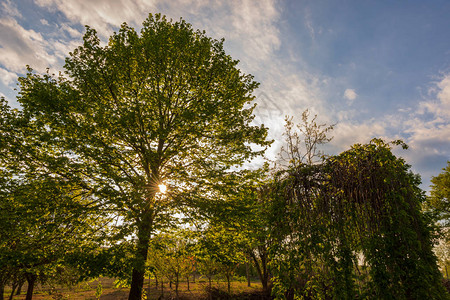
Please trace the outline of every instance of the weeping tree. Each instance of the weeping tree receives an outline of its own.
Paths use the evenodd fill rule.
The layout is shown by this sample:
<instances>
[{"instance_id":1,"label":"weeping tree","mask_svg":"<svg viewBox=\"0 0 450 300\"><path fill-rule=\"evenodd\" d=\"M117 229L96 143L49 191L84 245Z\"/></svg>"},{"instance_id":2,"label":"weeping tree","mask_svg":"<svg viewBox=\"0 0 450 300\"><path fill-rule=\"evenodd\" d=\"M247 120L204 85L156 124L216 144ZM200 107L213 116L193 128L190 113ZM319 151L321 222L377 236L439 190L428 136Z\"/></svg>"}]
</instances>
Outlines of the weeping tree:
<instances>
[{"instance_id":1,"label":"weeping tree","mask_svg":"<svg viewBox=\"0 0 450 300\"><path fill-rule=\"evenodd\" d=\"M140 34L125 24L111 36L107 45L102 45L94 29L87 27L83 45L74 50L66 60L65 69L66 76L39 75L30 70L26 77L20 79L20 95L18 99L30 123L38 124L41 145L53 150L44 155L58 155L57 164L44 164L45 172L70 173L86 186L95 197L97 207L119 217L123 236L133 236L136 243L129 299L140 299L151 232L170 223L170 217L185 206L194 211L208 205L208 201L193 201L206 199L220 183L221 179L233 173L231 168L262 153L251 149L251 145L267 146L266 128L249 125L253 118L252 92L258 85L250 75L242 74L237 66L238 62L227 55L223 49L223 40L215 40L206 36L204 32L196 31L185 21L172 22L160 15L150 16L145 20ZM167 184L170 193L161 195L157 186Z\"/></svg>"},{"instance_id":2,"label":"weeping tree","mask_svg":"<svg viewBox=\"0 0 450 300\"><path fill-rule=\"evenodd\" d=\"M337 156L328 158L322 165L300 165L281 174L271 187L273 235L277 237L277 242L271 250L274 279L274 293L293 300L294 296L348 299L363 297L374 299L447 299L441 283L441 276L436 264L436 258L432 251L432 228L426 215L421 213L421 205L425 198L419 187L420 178L410 172L403 159L395 157L391 151L391 146L378 139L366 145L357 145Z\"/></svg>"}]
</instances>

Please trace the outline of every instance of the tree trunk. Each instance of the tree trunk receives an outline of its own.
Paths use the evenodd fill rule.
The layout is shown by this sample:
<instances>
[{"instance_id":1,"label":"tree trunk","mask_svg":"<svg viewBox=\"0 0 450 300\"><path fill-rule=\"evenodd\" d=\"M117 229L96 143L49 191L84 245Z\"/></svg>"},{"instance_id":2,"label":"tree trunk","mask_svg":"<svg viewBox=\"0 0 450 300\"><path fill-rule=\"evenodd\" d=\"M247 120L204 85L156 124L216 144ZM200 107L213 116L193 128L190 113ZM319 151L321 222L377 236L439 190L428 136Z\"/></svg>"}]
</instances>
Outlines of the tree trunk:
<instances>
[{"instance_id":1,"label":"tree trunk","mask_svg":"<svg viewBox=\"0 0 450 300\"><path fill-rule=\"evenodd\" d=\"M148 291L150 292L151 286L151 274L150 272L149 276L148 280L149 279L148 287Z\"/></svg>"},{"instance_id":2,"label":"tree trunk","mask_svg":"<svg viewBox=\"0 0 450 300\"><path fill-rule=\"evenodd\" d=\"M189 276L188 274L186 278L187 280L187 290L190 291L190 284L189 286L190 283Z\"/></svg>"},{"instance_id":3,"label":"tree trunk","mask_svg":"<svg viewBox=\"0 0 450 300\"><path fill-rule=\"evenodd\" d=\"M19 281L16 276L15 279L14 278L11 288L12 286L12 289L11 293L9 297L9 300L12 300L14 296L16 289L19 285L20 282Z\"/></svg>"},{"instance_id":4,"label":"tree trunk","mask_svg":"<svg viewBox=\"0 0 450 300\"><path fill-rule=\"evenodd\" d=\"M230 294L231 287L230 286L230 274L227 273L226 275L228 290L228 294Z\"/></svg>"},{"instance_id":5,"label":"tree trunk","mask_svg":"<svg viewBox=\"0 0 450 300\"><path fill-rule=\"evenodd\" d=\"M176 299L178 299L178 292L179 280L179 276L177 273L176 277L175 286L176 295Z\"/></svg>"},{"instance_id":6,"label":"tree trunk","mask_svg":"<svg viewBox=\"0 0 450 300\"><path fill-rule=\"evenodd\" d=\"M249 268L249 264L246 260L245 264L246 270L247 286L250 287L251 287L250 275Z\"/></svg>"},{"instance_id":7,"label":"tree trunk","mask_svg":"<svg viewBox=\"0 0 450 300\"><path fill-rule=\"evenodd\" d=\"M23 277L22 279L20 279L18 288L16 294L16 295L20 295L22 290L23 285L25 280Z\"/></svg>"},{"instance_id":8,"label":"tree trunk","mask_svg":"<svg viewBox=\"0 0 450 300\"><path fill-rule=\"evenodd\" d=\"M268 292L268 284L269 276L267 268L267 262L265 252L264 250L259 249L259 255L261 258L261 265L260 265L256 256L253 252L254 251L250 252L250 256L251 256L255 263L255 267L259 276L261 282L263 287L264 292Z\"/></svg>"},{"instance_id":9,"label":"tree trunk","mask_svg":"<svg viewBox=\"0 0 450 300\"><path fill-rule=\"evenodd\" d=\"M4 300L4 286L5 286L2 281L1 283L0 281L0 300Z\"/></svg>"},{"instance_id":10,"label":"tree trunk","mask_svg":"<svg viewBox=\"0 0 450 300\"><path fill-rule=\"evenodd\" d=\"M28 285L27 292L25 300L32 300L33 293L34 287L37 277L37 275L33 274L26 274L26 278Z\"/></svg>"},{"instance_id":11,"label":"tree trunk","mask_svg":"<svg viewBox=\"0 0 450 300\"><path fill-rule=\"evenodd\" d=\"M11 293L9 297L9 300L12 300L14 296L14 295L17 285L15 282L12 287L12 289Z\"/></svg>"},{"instance_id":12,"label":"tree trunk","mask_svg":"<svg viewBox=\"0 0 450 300\"><path fill-rule=\"evenodd\" d=\"M132 278L130 290L128 300L141 300L143 287L144 284L145 268L150 240L150 236L152 228L152 220L153 216L152 211L145 211L142 215L142 219L139 221L138 226L137 247L133 269L132 274Z\"/></svg>"}]
</instances>

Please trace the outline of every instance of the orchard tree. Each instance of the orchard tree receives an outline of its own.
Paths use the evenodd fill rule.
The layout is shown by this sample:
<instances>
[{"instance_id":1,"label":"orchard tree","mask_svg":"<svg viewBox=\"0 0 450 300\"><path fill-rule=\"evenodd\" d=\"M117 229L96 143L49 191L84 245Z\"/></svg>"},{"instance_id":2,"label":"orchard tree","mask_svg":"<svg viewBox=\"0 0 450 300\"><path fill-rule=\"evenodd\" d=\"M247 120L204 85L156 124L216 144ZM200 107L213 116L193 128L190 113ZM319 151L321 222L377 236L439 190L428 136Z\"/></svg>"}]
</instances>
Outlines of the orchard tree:
<instances>
[{"instance_id":1,"label":"orchard tree","mask_svg":"<svg viewBox=\"0 0 450 300\"><path fill-rule=\"evenodd\" d=\"M252 143L264 148L270 143L266 140L267 128L249 125L253 119L252 91L258 86L251 75L242 74L237 67L238 62L225 53L222 40L215 40L206 36L204 32L196 31L183 20L173 22L158 14L146 19L140 34L125 24L111 36L107 45L102 45L94 29L87 27L83 45L74 50L66 60L64 76L40 75L30 71L26 77L20 79L20 95L18 99L28 120L39 129L41 145L53 150L45 155L56 155L58 159L46 160L41 168L47 172L65 173L83 183L96 198L98 210L105 209L121 218L121 224L129 229L128 235L134 236L136 245L129 299L141 299L147 256L151 233L170 222L170 215L186 207L185 213L194 212L209 205L207 198L213 194L220 194L221 180L233 174L232 168L261 154L262 151L253 151ZM159 193L158 185L166 184L169 191L165 196Z\"/></svg>"}]
</instances>

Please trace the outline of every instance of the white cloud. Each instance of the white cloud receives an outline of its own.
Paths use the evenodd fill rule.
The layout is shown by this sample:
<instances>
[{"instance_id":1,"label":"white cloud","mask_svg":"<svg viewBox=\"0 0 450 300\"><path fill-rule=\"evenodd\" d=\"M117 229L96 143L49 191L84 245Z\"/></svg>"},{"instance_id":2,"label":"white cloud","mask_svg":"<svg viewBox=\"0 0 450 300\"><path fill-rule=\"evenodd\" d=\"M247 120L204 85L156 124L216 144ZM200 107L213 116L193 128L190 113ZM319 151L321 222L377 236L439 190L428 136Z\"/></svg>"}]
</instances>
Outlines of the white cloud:
<instances>
[{"instance_id":1,"label":"white cloud","mask_svg":"<svg viewBox=\"0 0 450 300\"><path fill-rule=\"evenodd\" d=\"M419 103L419 113L414 118L414 119L408 122L409 128L405 131L411 134L411 142L419 144L430 143L447 143L450 147L450 74L446 74L442 79L433 85L430 91L432 98ZM430 120L424 121L421 115L426 112L430 113L434 116Z\"/></svg>"},{"instance_id":2,"label":"white cloud","mask_svg":"<svg viewBox=\"0 0 450 300\"><path fill-rule=\"evenodd\" d=\"M16 73L10 72L9 71L5 69L0 67L0 78L1 82L7 86L9 86L13 84L16 80L18 76L17 75Z\"/></svg>"},{"instance_id":3,"label":"white cloud","mask_svg":"<svg viewBox=\"0 0 450 300\"><path fill-rule=\"evenodd\" d=\"M337 124L334 129L331 133L334 137L332 141L332 145L338 148L340 151L348 149L352 145L358 143L365 143L369 142L372 138L376 138L380 137L383 138L386 134L386 123L381 121L370 120L363 123L349 122L342 122ZM390 139L386 138L388 140Z\"/></svg>"},{"instance_id":4,"label":"white cloud","mask_svg":"<svg viewBox=\"0 0 450 300\"><path fill-rule=\"evenodd\" d=\"M167 1L157 0L153 1L101 0L94 1L88 0L80 0L76 1L66 0L34 0L37 4L50 10L60 10L71 22L83 25L88 25L96 29L103 38L107 38L112 32L113 28L125 22L138 28L149 13L160 12L176 19L182 17L191 22L195 28L204 29L217 38L225 37L227 41L227 46L233 48L245 56L245 64L260 67L262 61L270 59L274 51L278 49L281 45L278 28L275 24L280 18L280 13L274 0L253 1L249 0L237 0L224 2L217 0L189 0Z\"/></svg>"},{"instance_id":5,"label":"white cloud","mask_svg":"<svg viewBox=\"0 0 450 300\"><path fill-rule=\"evenodd\" d=\"M354 89L346 89L344 93L344 98L346 98L350 103L357 98L358 95L357 94Z\"/></svg>"},{"instance_id":6,"label":"white cloud","mask_svg":"<svg viewBox=\"0 0 450 300\"><path fill-rule=\"evenodd\" d=\"M88 25L96 29L101 36L106 37L112 34L112 28L118 26L124 22L134 26L139 26L141 22L146 16L150 12L154 11L154 5L151 1L137 0L139 1L117 0L98 0L94 1L88 0L80 0L76 1L68 0L34 0L40 7L45 7L50 10L59 10L72 22L83 25Z\"/></svg>"},{"instance_id":7,"label":"white cloud","mask_svg":"<svg viewBox=\"0 0 450 300\"><path fill-rule=\"evenodd\" d=\"M61 25L61 29L69 34L70 38L76 39L81 38L83 34L77 30L70 26L66 23L64 23Z\"/></svg>"},{"instance_id":8,"label":"white cloud","mask_svg":"<svg viewBox=\"0 0 450 300\"><path fill-rule=\"evenodd\" d=\"M2 1L0 8L2 12L6 15L11 17L15 17L22 18L22 15L17 8L15 4L10 1L12 0L7 0L3 2Z\"/></svg>"},{"instance_id":9,"label":"white cloud","mask_svg":"<svg viewBox=\"0 0 450 300\"><path fill-rule=\"evenodd\" d=\"M40 19L41 24L44 25L48 26L49 24L47 20L45 19Z\"/></svg>"},{"instance_id":10,"label":"white cloud","mask_svg":"<svg viewBox=\"0 0 450 300\"><path fill-rule=\"evenodd\" d=\"M250 0L242 1L236 0L231 4L232 12L231 19L233 27L233 31L235 38L240 37L246 39L241 41L243 45L246 54L260 61L264 61L270 59L274 51L280 47L281 42L280 42L278 29L274 23L278 20L280 13L276 8L274 1L268 0L255 2Z\"/></svg>"},{"instance_id":11,"label":"white cloud","mask_svg":"<svg viewBox=\"0 0 450 300\"><path fill-rule=\"evenodd\" d=\"M404 122L403 132L409 135L406 143L410 146L410 150L405 155L407 161L414 162L413 166L418 166L416 170L424 177L424 188L428 188L430 177L438 174L441 167L443 167L446 160L450 159L450 73L441 78L441 80L433 84L429 91L430 97L425 101L419 102L417 111L410 113L408 117Z\"/></svg>"},{"instance_id":12,"label":"white cloud","mask_svg":"<svg viewBox=\"0 0 450 300\"><path fill-rule=\"evenodd\" d=\"M425 107L428 111L433 113L437 116L443 117L448 119L450 116L450 74L446 74L440 81L435 84L437 85L430 90L431 94L435 94L436 99L431 101L421 103L423 107ZM437 93L433 92L437 91Z\"/></svg>"},{"instance_id":13,"label":"white cloud","mask_svg":"<svg viewBox=\"0 0 450 300\"><path fill-rule=\"evenodd\" d=\"M0 19L0 64L10 71L17 72L19 73L24 71L26 63L38 69L42 70L49 66L54 65L57 61L55 57L49 53L51 46L48 41L45 41L41 34L31 29L29 30L22 27L15 19L9 18Z\"/></svg>"}]
</instances>

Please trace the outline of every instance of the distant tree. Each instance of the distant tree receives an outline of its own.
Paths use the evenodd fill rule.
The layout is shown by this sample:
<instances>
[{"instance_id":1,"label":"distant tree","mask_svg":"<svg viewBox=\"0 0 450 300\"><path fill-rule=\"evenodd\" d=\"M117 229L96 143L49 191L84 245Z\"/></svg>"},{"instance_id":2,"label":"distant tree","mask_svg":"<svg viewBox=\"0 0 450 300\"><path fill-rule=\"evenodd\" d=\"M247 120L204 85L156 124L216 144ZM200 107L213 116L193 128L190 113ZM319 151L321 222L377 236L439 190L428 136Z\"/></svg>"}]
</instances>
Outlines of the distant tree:
<instances>
[{"instance_id":1,"label":"distant tree","mask_svg":"<svg viewBox=\"0 0 450 300\"><path fill-rule=\"evenodd\" d=\"M212 257L206 253L202 253L204 254L198 256L198 265L197 263L199 273L204 276L208 279L208 286L210 290L212 287L212 281L213 277L217 274L219 267L219 265L217 261Z\"/></svg>"},{"instance_id":2,"label":"distant tree","mask_svg":"<svg viewBox=\"0 0 450 300\"><path fill-rule=\"evenodd\" d=\"M223 42L209 38L202 32L193 30L191 25L182 20L173 23L160 15L150 15L144 23L140 34L125 24L109 40L108 45L102 46L94 30L87 27L83 45L74 50L66 60L65 68L68 78L34 74L31 70L26 77L20 79L20 95L18 100L28 120L39 128L40 142L53 151L39 156L58 154L58 168L44 160L42 170L48 173L65 173L83 183L95 196L98 209L120 217L122 227L130 230L122 236L134 236L136 245L129 299L141 299L147 256L151 232L167 225L174 211L186 206L195 211L208 205L207 197L222 179L233 173L232 168L262 153L252 150L251 143L266 147L267 128L249 125L253 119L252 92L258 85L250 75L242 74L237 67L238 62L224 53ZM171 196L158 194L158 187L162 182L169 186Z\"/></svg>"},{"instance_id":3,"label":"distant tree","mask_svg":"<svg viewBox=\"0 0 450 300\"><path fill-rule=\"evenodd\" d=\"M424 208L425 212L429 213L436 222L436 226L440 229L440 235L438 239L438 243L435 248L435 252L438 258L440 266L447 279L449 278L450 262L450 233L449 229L450 221L450 161L448 161L446 166L439 175L432 177L431 182L432 184L430 194L427 198L424 204Z\"/></svg>"},{"instance_id":4,"label":"distant tree","mask_svg":"<svg viewBox=\"0 0 450 300\"><path fill-rule=\"evenodd\" d=\"M149 254L148 265L154 275L158 278L166 277L170 282L175 284L176 297L178 298L178 291L180 280L187 278L189 281L189 277L194 270L195 260L190 250L192 248L188 241L181 236L180 235L176 236L172 234L159 234L153 238L151 248L152 252ZM188 290L189 288L189 282L188 284Z\"/></svg>"},{"instance_id":5,"label":"distant tree","mask_svg":"<svg viewBox=\"0 0 450 300\"><path fill-rule=\"evenodd\" d=\"M425 208L431 211L434 215L437 221L440 221L442 225L448 227L450 220L450 161L448 161L446 166L438 176L432 177L431 182L432 183L431 188L430 195L427 199L426 203Z\"/></svg>"},{"instance_id":6,"label":"distant tree","mask_svg":"<svg viewBox=\"0 0 450 300\"><path fill-rule=\"evenodd\" d=\"M231 290L231 280L238 264L244 262L245 258L245 236L234 227L224 226L220 223L209 224L209 225L206 229L202 231L198 241L198 246L199 251L197 255L201 266L199 268L203 275L207 276L211 284L211 279L215 272L225 278L227 282L228 294Z\"/></svg>"}]
</instances>

